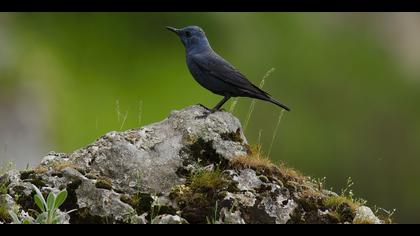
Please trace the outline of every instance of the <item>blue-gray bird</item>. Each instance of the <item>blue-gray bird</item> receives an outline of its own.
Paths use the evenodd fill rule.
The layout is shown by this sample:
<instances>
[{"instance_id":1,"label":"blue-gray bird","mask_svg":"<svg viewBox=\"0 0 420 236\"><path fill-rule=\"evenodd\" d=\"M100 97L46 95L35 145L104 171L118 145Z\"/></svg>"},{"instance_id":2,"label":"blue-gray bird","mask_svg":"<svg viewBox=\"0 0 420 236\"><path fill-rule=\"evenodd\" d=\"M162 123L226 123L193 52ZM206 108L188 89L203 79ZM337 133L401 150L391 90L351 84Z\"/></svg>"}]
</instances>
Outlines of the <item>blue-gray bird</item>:
<instances>
[{"instance_id":1,"label":"blue-gray bird","mask_svg":"<svg viewBox=\"0 0 420 236\"><path fill-rule=\"evenodd\" d=\"M219 55L212 49L204 32L199 26L190 26L180 29L167 26L166 28L178 35L185 47L186 53L186 61L190 72L196 81L205 88L216 94L220 95L225 97L214 107L209 111L213 112L217 111L232 97L248 97L268 101L277 105L288 111L290 110L289 108L273 98L268 94L253 84L241 73L233 66Z\"/></svg>"}]
</instances>

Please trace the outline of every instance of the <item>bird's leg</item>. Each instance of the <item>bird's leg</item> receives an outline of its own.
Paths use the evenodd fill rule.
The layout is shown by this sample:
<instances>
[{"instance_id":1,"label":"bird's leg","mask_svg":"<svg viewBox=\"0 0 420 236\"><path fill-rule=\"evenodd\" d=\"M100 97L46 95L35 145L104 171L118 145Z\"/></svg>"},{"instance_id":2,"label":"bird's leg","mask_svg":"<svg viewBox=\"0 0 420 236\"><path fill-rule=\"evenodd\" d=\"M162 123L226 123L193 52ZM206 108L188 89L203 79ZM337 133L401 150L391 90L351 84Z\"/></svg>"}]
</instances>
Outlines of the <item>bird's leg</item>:
<instances>
[{"instance_id":1,"label":"bird's leg","mask_svg":"<svg viewBox=\"0 0 420 236\"><path fill-rule=\"evenodd\" d=\"M207 116L219 110L220 110L220 109L224 104L225 103L230 99L230 96L225 96L214 108L210 109L209 109L204 106L200 104L197 104L203 107L208 110L202 115L194 117L197 119L200 119L207 118Z\"/></svg>"},{"instance_id":2,"label":"bird's leg","mask_svg":"<svg viewBox=\"0 0 420 236\"><path fill-rule=\"evenodd\" d=\"M230 96L225 96L215 107L210 110L212 114L213 113L216 111L220 110L220 109L230 98Z\"/></svg>"},{"instance_id":3,"label":"bird's leg","mask_svg":"<svg viewBox=\"0 0 420 236\"><path fill-rule=\"evenodd\" d=\"M210 109L200 103L197 104L197 105L209 111Z\"/></svg>"}]
</instances>

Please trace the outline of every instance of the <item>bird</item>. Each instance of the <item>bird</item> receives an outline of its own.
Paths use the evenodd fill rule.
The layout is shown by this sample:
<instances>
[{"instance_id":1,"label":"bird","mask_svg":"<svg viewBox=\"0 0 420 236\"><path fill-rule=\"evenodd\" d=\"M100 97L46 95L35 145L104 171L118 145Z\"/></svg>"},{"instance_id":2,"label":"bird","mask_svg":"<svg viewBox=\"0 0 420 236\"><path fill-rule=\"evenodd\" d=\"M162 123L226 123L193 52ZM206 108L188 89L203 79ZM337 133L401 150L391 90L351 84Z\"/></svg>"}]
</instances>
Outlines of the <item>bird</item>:
<instances>
[{"instance_id":1,"label":"bird","mask_svg":"<svg viewBox=\"0 0 420 236\"><path fill-rule=\"evenodd\" d=\"M211 110L200 104L212 113L220 110L225 103L232 97L247 97L270 102L290 112L290 108L272 97L272 96L255 85L251 82L238 70L230 63L219 55L213 50L205 33L199 26L188 26L178 29L167 25L166 28L176 34L180 39L185 48L187 66L194 79L203 87L215 94L223 96L223 100L219 101Z\"/></svg>"}]
</instances>

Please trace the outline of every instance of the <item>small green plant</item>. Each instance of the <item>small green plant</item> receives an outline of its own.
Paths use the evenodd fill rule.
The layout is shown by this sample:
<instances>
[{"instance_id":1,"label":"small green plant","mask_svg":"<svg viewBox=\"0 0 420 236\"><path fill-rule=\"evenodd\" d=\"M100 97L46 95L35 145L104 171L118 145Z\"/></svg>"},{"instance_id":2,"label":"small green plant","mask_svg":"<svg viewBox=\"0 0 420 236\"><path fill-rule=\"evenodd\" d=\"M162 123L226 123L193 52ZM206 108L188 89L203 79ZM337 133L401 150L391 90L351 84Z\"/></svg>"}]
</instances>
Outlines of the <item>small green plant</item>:
<instances>
[{"instance_id":1,"label":"small green plant","mask_svg":"<svg viewBox=\"0 0 420 236\"><path fill-rule=\"evenodd\" d=\"M366 200L359 198L354 198L354 194L351 188L354 184L354 183L350 176L347 180L346 188L342 189L340 195L336 196L331 196L324 199L323 202L326 207L336 209L340 207L341 205L345 204L349 206L351 211L354 213L357 208L366 204L367 202Z\"/></svg>"},{"instance_id":2,"label":"small green plant","mask_svg":"<svg viewBox=\"0 0 420 236\"><path fill-rule=\"evenodd\" d=\"M341 196L344 196L348 198L352 201L360 205L361 206L366 205L367 201L361 198L354 198L354 194L352 189L351 188L354 184L354 183L351 177L348 177L346 186L345 188L341 190Z\"/></svg>"},{"instance_id":3,"label":"small green plant","mask_svg":"<svg viewBox=\"0 0 420 236\"><path fill-rule=\"evenodd\" d=\"M214 171L208 171L204 170L198 171L195 173L189 178L190 182L190 186L193 191L198 190L211 190L215 191L215 190L223 188L226 184L226 181L223 179L222 174L220 169L216 167Z\"/></svg>"},{"instance_id":4,"label":"small green plant","mask_svg":"<svg viewBox=\"0 0 420 236\"><path fill-rule=\"evenodd\" d=\"M206 216L207 225L208 224L217 224L218 222L217 218L218 212L218 201L216 201L214 211L214 215L210 218Z\"/></svg>"},{"instance_id":5,"label":"small green plant","mask_svg":"<svg viewBox=\"0 0 420 236\"><path fill-rule=\"evenodd\" d=\"M374 206L374 213L380 220L386 224L392 224L393 222L393 215L395 214L396 210L397 209L387 210L385 209L380 207Z\"/></svg>"},{"instance_id":6,"label":"small green plant","mask_svg":"<svg viewBox=\"0 0 420 236\"><path fill-rule=\"evenodd\" d=\"M7 188L6 184L0 184L0 195L3 194L7 194L8 191Z\"/></svg>"},{"instance_id":7,"label":"small green plant","mask_svg":"<svg viewBox=\"0 0 420 236\"><path fill-rule=\"evenodd\" d=\"M150 224L156 224L156 218L157 218L159 214L161 209L161 205L156 205L153 203L151 207L150 214Z\"/></svg>"},{"instance_id":8,"label":"small green plant","mask_svg":"<svg viewBox=\"0 0 420 236\"><path fill-rule=\"evenodd\" d=\"M30 218L25 218L21 220L14 211L9 211L9 214L12 219L14 224L32 224L33 222L34 221Z\"/></svg>"},{"instance_id":9,"label":"small green plant","mask_svg":"<svg viewBox=\"0 0 420 236\"><path fill-rule=\"evenodd\" d=\"M46 200L43 196L40 190L34 185L32 186L36 193L34 197L34 202L42 212L37 212L36 210L32 210L37 216L34 221L28 218L22 220L21 221L14 211L10 211L9 213L14 223L19 224L33 224L31 223L40 224L55 224L60 223L60 216L58 212L59 207L64 203L66 199L68 194L66 190L61 191L57 194L50 192ZM72 210L67 212L67 214L73 211Z\"/></svg>"},{"instance_id":10,"label":"small green plant","mask_svg":"<svg viewBox=\"0 0 420 236\"><path fill-rule=\"evenodd\" d=\"M318 189L318 190L322 191L322 190L326 189L326 177L324 176L325 177L317 178L310 178L310 182L311 180L314 185L315 183L315 185Z\"/></svg>"}]
</instances>

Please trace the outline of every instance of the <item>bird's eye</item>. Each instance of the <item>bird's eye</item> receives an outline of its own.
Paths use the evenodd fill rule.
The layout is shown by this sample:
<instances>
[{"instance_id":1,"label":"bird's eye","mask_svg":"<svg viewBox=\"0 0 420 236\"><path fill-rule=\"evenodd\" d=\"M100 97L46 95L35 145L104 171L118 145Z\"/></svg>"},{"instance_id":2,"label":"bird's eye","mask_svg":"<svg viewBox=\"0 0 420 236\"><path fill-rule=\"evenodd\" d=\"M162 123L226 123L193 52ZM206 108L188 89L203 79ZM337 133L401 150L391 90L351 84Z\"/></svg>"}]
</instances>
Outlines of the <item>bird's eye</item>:
<instances>
[{"instance_id":1,"label":"bird's eye","mask_svg":"<svg viewBox=\"0 0 420 236\"><path fill-rule=\"evenodd\" d=\"M187 38L190 38L191 36L191 32L190 31L186 31L185 34Z\"/></svg>"}]
</instances>

